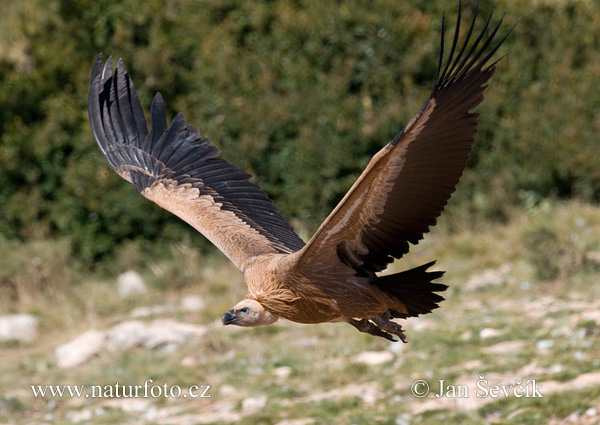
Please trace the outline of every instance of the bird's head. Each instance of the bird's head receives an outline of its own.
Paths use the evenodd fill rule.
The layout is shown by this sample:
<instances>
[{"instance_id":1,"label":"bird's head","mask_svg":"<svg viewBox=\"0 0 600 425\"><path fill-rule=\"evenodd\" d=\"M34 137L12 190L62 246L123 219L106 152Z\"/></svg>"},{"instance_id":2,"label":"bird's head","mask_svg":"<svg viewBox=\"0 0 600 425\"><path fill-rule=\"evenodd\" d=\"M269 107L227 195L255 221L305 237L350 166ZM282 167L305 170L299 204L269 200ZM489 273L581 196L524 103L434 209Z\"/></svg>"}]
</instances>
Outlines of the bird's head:
<instances>
[{"instance_id":1,"label":"bird's head","mask_svg":"<svg viewBox=\"0 0 600 425\"><path fill-rule=\"evenodd\" d=\"M278 317L267 310L257 301L252 299L244 299L223 315L222 320L223 325L229 325L229 324L246 327L251 327L269 325L277 321Z\"/></svg>"}]
</instances>

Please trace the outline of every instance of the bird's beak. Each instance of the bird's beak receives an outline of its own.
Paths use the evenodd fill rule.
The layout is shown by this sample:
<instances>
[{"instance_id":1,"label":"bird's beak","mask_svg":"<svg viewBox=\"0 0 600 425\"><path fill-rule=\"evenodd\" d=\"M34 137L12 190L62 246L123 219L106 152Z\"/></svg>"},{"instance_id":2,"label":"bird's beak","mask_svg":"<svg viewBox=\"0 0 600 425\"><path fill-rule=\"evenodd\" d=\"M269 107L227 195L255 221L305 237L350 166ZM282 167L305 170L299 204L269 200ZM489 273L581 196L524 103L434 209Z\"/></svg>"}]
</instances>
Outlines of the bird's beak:
<instances>
[{"instance_id":1,"label":"bird's beak","mask_svg":"<svg viewBox=\"0 0 600 425\"><path fill-rule=\"evenodd\" d=\"M224 314L222 317L222 321L223 325L233 324L236 318L236 317L233 309Z\"/></svg>"}]
</instances>

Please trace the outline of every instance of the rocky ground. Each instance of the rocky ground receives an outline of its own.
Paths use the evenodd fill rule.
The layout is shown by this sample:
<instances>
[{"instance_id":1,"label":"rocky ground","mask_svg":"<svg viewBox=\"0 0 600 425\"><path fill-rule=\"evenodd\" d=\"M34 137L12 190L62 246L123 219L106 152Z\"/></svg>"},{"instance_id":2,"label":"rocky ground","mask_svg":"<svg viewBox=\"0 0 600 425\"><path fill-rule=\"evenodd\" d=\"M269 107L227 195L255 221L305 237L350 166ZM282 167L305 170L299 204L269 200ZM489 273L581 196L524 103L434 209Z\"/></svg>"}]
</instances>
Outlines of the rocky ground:
<instances>
[{"instance_id":1,"label":"rocky ground","mask_svg":"<svg viewBox=\"0 0 600 425\"><path fill-rule=\"evenodd\" d=\"M527 232L502 226L482 232L479 243L463 233L433 235L417 256L406 260L409 266L437 257L439 266L448 269L443 281L450 285L445 303L435 313L405 322L409 344L392 343L359 333L345 324L305 325L284 322L262 329L223 328L218 319L243 293L238 273L223 261L193 269L200 286L166 292L147 283L134 271L115 280L82 288L78 302L85 306L86 318L60 331L44 325L44 312L0 316L0 423L48 424L53 423L216 424L273 424L282 425L371 423L376 424L502 423L515 424L600 424L600 286L596 280L600 264L592 241L573 256L573 249L555 260L561 264L555 279L536 278L536 259L519 252L517 241ZM556 220L572 223L569 240L596 240L597 227L591 211L570 210L557 212ZM49 385L66 391L62 396L51 394ZM73 387L82 387L81 395L67 393ZM442 251L438 247L441 239L448 242ZM67 311L71 304L55 306ZM33 394L45 388L45 396ZM580 216L590 225L581 225ZM160 275L160 266L152 272Z\"/></svg>"}]
</instances>

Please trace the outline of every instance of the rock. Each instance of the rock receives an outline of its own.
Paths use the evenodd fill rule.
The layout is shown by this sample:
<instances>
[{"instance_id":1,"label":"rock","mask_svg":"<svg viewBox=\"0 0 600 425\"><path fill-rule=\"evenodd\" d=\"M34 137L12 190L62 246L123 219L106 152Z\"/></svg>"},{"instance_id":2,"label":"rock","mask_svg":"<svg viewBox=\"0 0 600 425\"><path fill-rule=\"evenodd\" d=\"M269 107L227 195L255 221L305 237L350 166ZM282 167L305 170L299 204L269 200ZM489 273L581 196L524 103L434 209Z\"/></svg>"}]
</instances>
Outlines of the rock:
<instances>
[{"instance_id":1,"label":"rock","mask_svg":"<svg viewBox=\"0 0 600 425\"><path fill-rule=\"evenodd\" d=\"M521 352L525 344L524 341L516 340L511 341L505 341L482 349L482 352L489 354L500 354L504 355L513 354L517 354Z\"/></svg>"},{"instance_id":2,"label":"rock","mask_svg":"<svg viewBox=\"0 0 600 425\"><path fill-rule=\"evenodd\" d=\"M407 415L403 415L395 419L395 425L410 425L410 417Z\"/></svg>"},{"instance_id":3,"label":"rock","mask_svg":"<svg viewBox=\"0 0 600 425\"><path fill-rule=\"evenodd\" d=\"M84 422L88 422L91 418L92 420L92 411L89 409L83 409L85 410L77 411L68 411L66 415L67 420L68 419L73 423Z\"/></svg>"},{"instance_id":4,"label":"rock","mask_svg":"<svg viewBox=\"0 0 600 425\"><path fill-rule=\"evenodd\" d=\"M506 282L507 277L512 269L512 265L510 263L506 263L496 269L487 269L476 275L471 276L464 286L464 289L468 291L474 291L493 286L497 286Z\"/></svg>"},{"instance_id":5,"label":"rock","mask_svg":"<svg viewBox=\"0 0 600 425\"><path fill-rule=\"evenodd\" d=\"M394 357L392 353L388 351L365 351L354 357L354 362L362 363L371 366L379 365L393 360Z\"/></svg>"},{"instance_id":6,"label":"rock","mask_svg":"<svg viewBox=\"0 0 600 425\"><path fill-rule=\"evenodd\" d=\"M239 394L239 390L235 387L231 385L226 384L222 384L219 388L218 392L220 397L232 397L238 394Z\"/></svg>"},{"instance_id":7,"label":"rock","mask_svg":"<svg viewBox=\"0 0 600 425\"><path fill-rule=\"evenodd\" d=\"M207 329L203 326L177 322L172 320L161 319L148 323L136 320L129 320L116 325L104 332L92 330L86 332L74 340L57 348L56 353L59 368L70 368L81 364L104 349L112 352L126 350L138 346L151 349L160 347L169 350L175 350L180 344L203 337Z\"/></svg>"},{"instance_id":8,"label":"rock","mask_svg":"<svg viewBox=\"0 0 600 425\"><path fill-rule=\"evenodd\" d=\"M393 355L397 358L405 351L407 344L399 344L396 342L390 342L387 348Z\"/></svg>"},{"instance_id":9,"label":"rock","mask_svg":"<svg viewBox=\"0 0 600 425\"><path fill-rule=\"evenodd\" d=\"M147 330L147 325L143 322L136 320L130 320L118 324L114 326L109 330L107 331L106 346L107 349L112 352L126 350L141 345L140 341L146 336Z\"/></svg>"},{"instance_id":10,"label":"rock","mask_svg":"<svg viewBox=\"0 0 600 425\"><path fill-rule=\"evenodd\" d=\"M572 413L566 418L564 420L565 423L579 423L579 420L581 416L581 413L578 411Z\"/></svg>"},{"instance_id":11,"label":"rock","mask_svg":"<svg viewBox=\"0 0 600 425\"><path fill-rule=\"evenodd\" d=\"M382 393L379 384L375 382L368 382L358 385L355 383L349 384L343 387L338 387L325 392L314 392L306 396L295 399L297 403L311 403L320 402L324 400L338 400L350 397L358 397L364 400L365 394L369 393L372 394L374 390L377 393Z\"/></svg>"},{"instance_id":12,"label":"rock","mask_svg":"<svg viewBox=\"0 0 600 425\"><path fill-rule=\"evenodd\" d=\"M487 339L496 337L500 335L501 335L501 331L491 328L485 328L480 331L480 335L479 335L481 339Z\"/></svg>"},{"instance_id":13,"label":"rock","mask_svg":"<svg viewBox=\"0 0 600 425\"><path fill-rule=\"evenodd\" d=\"M93 330L89 330L70 342L62 345L56 348L55 353L57 360L57 364L59 368L71 368L83 364L92 357L98 354L103 348L106 337L104 332Z\"/></svg>"},{"instance_id":14,"label":"rock","mask_svg":"<svg viewBox=\"0 0 600 425\"><path fill-rule=\"evenodd\" d=\"M173 344L178 345L188 341L197 339L203 336L206 332L206 328L202 326L185 323L176 322L169 319L159 319L151 323L148 328L146 333L144 333L139 344L146 348L154 348L166 344Z\"/></svg>"},{"instance_id":15,"label":"rock","mask_svg":"<svg viewBox=\"0 0 600 425\"><path fill-rule=\"evenodd\" d=\"M378 399L382 397L381 393L374 387L366 387L364 391L359 395L365 405L370 406L374 406L376 403Z\"/></svg>"},{"instance_id":16,"label":"rock","mask_svg":"<svg viewBox=\"0 0 600 425\"><path fill-rule=\"evenodd\" d=\"M0 316L0 341L11 341L32 342L37 336L38 317L28 314L15 314L17 315Z\"/></svg>"},{"instance_id":17,"label":"rock","mask_svg":"<svg viewBox=\"0 0 600 425\"><path fill-rule=\"evenodd\" d=\"M199 312L205 309L205 304L203 300L200 296L194 295L184 297L181 301L181 305L183 310L189 312Z\"/></svg>"},{"instance_id":18,"label":"rock","mask_svg":"<svg viewBox=\"0 0 600 425\"><path fill-rule=\"evenodd\" d=\"M587 261L597 264L600 264L600 251L590 251L585 253L585 257Z\"/></svg>"},{"instance_id":19,"label":"rock","mask_svg":"<svg viewBox=\"0 0 600 425\"><path fill-rule=\"evenodd\" d=\"M143 412L147 411L150 407L153 402L149 399L138 397L129 398L119 397L110 397L105 399L103 405L110 408L123 410L121 411L126 412ZM140 391L140 394L143 394L143 391Z\"/></svg>"},{"instance_id":20,"label":"rock","mask_svg":"<svg viewBox=\"0 0 600 425\"><path fill-rule=\"evenodd\" d=\"M276 425L309 425L314 423L316 419L310 418L303 418L299 419L285 419L277 423Z\"/></svg>"},{"instance_id":21,"label":"rock","mask_svg":"<svg viewBox=\"0 0 600 425\"><path fill-rule=\"evenodd\" d=\"M156 316L168 313L172 311L167 306L161 305L154 305L152 306L145 306L136 308L131 311L130 316L136 318L140 318L152 316Z\"/></svg>"},{"instance_id":22,"label":"rock","mask_svg":"<svg viewBox=\"0 0 600 425\"><path fill-rule=\"evenodd\" d=\"M127 271L119 276L117 281L118 293L121 298L128 298L133 296L147 293L147 286L145 281L141 275L134 271Z\"/></svg>"},{"instance_id":23,"label":"rock","mask_svg":"<svg viewBox=\"0 0 600 425\"><path fill-rule=\"evenodd\" d=\"M587 388L597 388L598 384L600 381L600 371L595 371L582 374L569 381L557 381L551 380L543 381L543 394L545 397L547 393L564 392L573 392L573 390L581 391Z\"/></svg>"},{"instance_id":24,"label":"rock","mask_svg":"<svg viewBox=\"0 0 600 425\"><path fill-rule=\"evenodd\" d=\"M130 320L116 325L107 332L107 337L106 346L111 351L116 351L125 350L136 346L140 346L151 349L164 346L173 349L177 346L185 342L199 338L206 333L206 329L202 326L178 322L168 319L158 319L148 324L137 320Z\"/></svg>"},{"instance_id":25,"label":"rock","mask_svg":"<svg viewBox=\"0 0 600 425\"><path fill-rule=\"evenodd\" d=\"M600 311L598 310L588 310L586 311L582 311L580 315L580 321L595 321L597 325L600 325Z\"/></svg>"},{"instance_id":26,"label":"rock","mask_svg":"<svg viewBox=\"0 0 600 425\"><path fill-rule=\"evenodd\" d=\"M555 343L554 340L539 340L536 344L536 348L539 350L546 350L553 346L554 346Z\"/></svg>"},{"instance_id":27,"label":"rock","mask_svg":"<svg viewBox=\"0 0 600 425\"><path fill-rule=\"evenodd\" d=\"M273 372L274 372L275 376L281 379L285 379L286 378L291 374L292 370L292 368L288 366L282 366L275 368Z\"/></svg>"},{"instance_id":28,"label":"rock","mask_svg":"<svg viewBox=\"0 0 600 425\"><path fill-rule=\"evenodd\" d=\"M563 365L559 364L555 364L546 370L546 373L551 374L555 374L562 373L565 369L565 367Z\"/></svg>"},{"instance_id":29,"label":"rock","mask_svg":"<svg viewBox=\"0 0 600 425\"><path fill-rule=\"evenodd\" d=\"M435 327L435 323L431 320L425 317L410 317L407 322L411 331L415 331L419 332L431 329Z\"/></svg>"},{"instance_id":30,"label":"rock","mask_svg":"<svg viewBox=\"0 0 600 425\"><path fill-rule=\"evenodd\" d=\"M267 395L261 395L256 397L248 397L242 400L242 413L244 416L249 415L256 413L266 406L267 400Z\"/></svg>"},{"instance_id":31,"label":"rock","mask_svg":"<svg viewBox=\"0 0 600 425\"><path fill-rule=\"evenodd\" d=\"M192 367L197 366L198 362L198 360L193 356L189 355L185 357L184 357L181 362L181 365L187 367Z\"/></svg>"}]
</instances>

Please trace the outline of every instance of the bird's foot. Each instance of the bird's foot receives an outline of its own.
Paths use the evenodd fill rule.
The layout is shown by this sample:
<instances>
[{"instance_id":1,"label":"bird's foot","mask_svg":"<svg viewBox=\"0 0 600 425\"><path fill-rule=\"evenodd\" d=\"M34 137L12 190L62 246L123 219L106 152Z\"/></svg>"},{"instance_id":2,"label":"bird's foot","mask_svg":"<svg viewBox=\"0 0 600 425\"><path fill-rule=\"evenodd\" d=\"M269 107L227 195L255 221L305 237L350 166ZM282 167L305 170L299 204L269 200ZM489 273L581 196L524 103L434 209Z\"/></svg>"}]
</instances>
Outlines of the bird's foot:
<instances>
[{"instance_id":1,"label":"bird's foot","mask_svg":"<svg viewBox=\"0 0 600 425\"><path fill-rule=\"evenodd\" d=\"M389 311L381 315L372 317L372 320L380 329L389 334L397 336L402 342L406 343L407 339L400 324L392 320L393 318Z\"/></svg>"},{"instance_id":2,"label":"bird's foot","mask_svg":"<svg viewBox=\"0 0 600 425\"><path fill-rule=\"evenodd\" d=\"M363 319L349 319L348 322L350 324L360 331L384 338L391 341L396 341L400 340L406 343L407 341L406 337L403 332L402 328L398 323L391 321L391 316L388 312L380 316L374 316L371 320Z\"/></svg>"}]
</instances>

